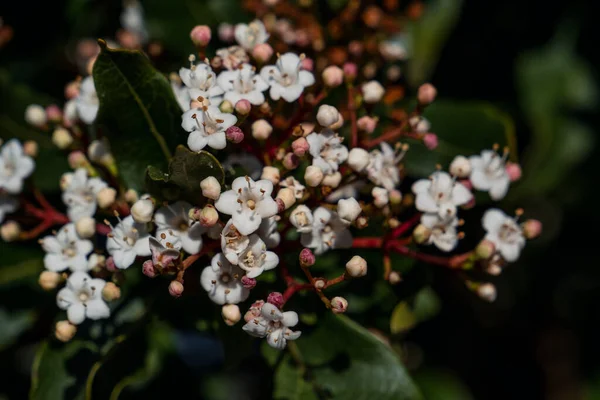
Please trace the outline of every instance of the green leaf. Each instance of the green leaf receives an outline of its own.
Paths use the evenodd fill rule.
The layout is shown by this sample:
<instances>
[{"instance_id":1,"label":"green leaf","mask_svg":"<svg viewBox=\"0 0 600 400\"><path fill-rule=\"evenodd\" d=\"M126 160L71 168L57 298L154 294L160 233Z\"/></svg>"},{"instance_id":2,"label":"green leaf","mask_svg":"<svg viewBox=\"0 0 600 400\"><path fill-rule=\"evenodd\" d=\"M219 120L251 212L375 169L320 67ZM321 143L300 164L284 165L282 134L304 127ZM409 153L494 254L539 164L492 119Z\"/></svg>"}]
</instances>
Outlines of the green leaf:
<instances>
[{"instance_id":1,"label":"green leaf","mask_svg":"<svg viewBox=\"0 0 600 400\"><path fill-rule=\"evenodd\" d=\"M287 353L278 366L275 375L275 387L273 395L273 399L278 400L319 400L312 383L307 380L302 369L297 367L292 357Z\"/></svg>"},{"instance_id":2,"label":"green leaf","mask_svg":"<svg viewBox=\"0 0 600 400\"><path fill-rule=\"evenodd\" d=\"M22 310L9 312L3 308L0 308L0 327L3 327L0 330L0 351L8 346L9 346L17 339L19 335L32 326L35 321L35 312L31 310Z\"/></svg>"},{"instance_id":3,"label":"green leaf","mask_svg":"<svg viewBox=\"0 0 600 400\"><path fill-rule=\"evenodd\" d=\"M0 266L0 288L3 288L26 281L34 281L43 269L43 251L36 245L28 245L20 243L7 243L0 240L0 254L2 254L2 263Z\"/></svg>"},{"instance_id":4,"label":"green leaf","mask_svg":"<svg viewBox=\"0 0 600 400\"><path fill-rule=\"evenodd\" d=\"M147 57L139 51L109 49L104 41L99 40L101 51L94 65L93 76L100 104L97 121L103 129L111 144L111 150L116 159L120 174L127 187L142 191L146 167L150 165L165 166L177 144L187 141L187 133L181 127L181 117L182 111L177 102L167 79L152 67Z\"/></svg>"},{"instance_id":5,"label":"green leaf","mask_svg":"<svg viewBox=\"0 0 600 400\"><path fill-rule=\"evenodd\" d=\"M398 303L394 309L390 321L390 330L392 334L396 334L403 333L410 330L417 324L417 320L407 301L403 301Z\"/></svg>"},{"instance_id":6,"label":"green leaf","mask_svg":"<svg viewBox=\"0 0 600 400\"><path fill-rule=\"evenodd\" d=\"M463 382L450 371L436 370L427 369L416 373L415 378L416 381L422 389L424 397L430 400L471 400L473 397L468 388Z\"/></svg>"},{"instance_id":7,"label":"green leaf","mask_svg":"<svg viewBox=\"0 0 600 400\"><path fill-rule=\"evenodd\" d=\"M431 318L437 314L441 306L439 299L433 290L429 287L425 287L420 290L411 301L402 301L395 306L390 319L390 330L392 334L400 334L409 331L421 322Z\"/></svg>"},{"instance_id":8,"label":"green leaf","mask_svg":"<svg viewBox=\"0 0 600 400\"><path fill-rule=\"evenodd\" d=\"M515 129L513 121L510 117L495 107L487 103L444 100L439 100L427 108L423 116L431 122L432 130L438 135L439 145L435 150L429 150L421 143L412 143L405 158L405 166L409 174L419 177L429 176L435 170L436 164L441 164L443 168L447 168L456 155L468 156L478 154L485 149L491 149L493 144L497 143L501 146L508 146L511 150L511 158L514 162L516 155L516 144Z\"/></svg>"}]
</instances>

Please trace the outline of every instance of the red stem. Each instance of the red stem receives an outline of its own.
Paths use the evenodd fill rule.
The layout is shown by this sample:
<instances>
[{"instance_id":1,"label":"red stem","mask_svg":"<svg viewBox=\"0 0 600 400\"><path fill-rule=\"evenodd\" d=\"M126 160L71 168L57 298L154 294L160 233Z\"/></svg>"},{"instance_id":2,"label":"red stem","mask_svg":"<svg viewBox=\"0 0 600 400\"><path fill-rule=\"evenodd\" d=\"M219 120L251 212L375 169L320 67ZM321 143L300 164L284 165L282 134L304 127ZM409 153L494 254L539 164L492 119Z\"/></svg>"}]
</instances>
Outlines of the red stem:
<instances>
[{"instance_id":1,"label":"red stem","mask_svg":"<svg viewBox=\"0 0 600 400\"><path fill-rule=\"evenodd\" d=\"M351 144L352 148L358 147L358 135L357 120L356 109L353 95L353 91L352 87L348 87L348 106L350 114L351 126Z\"/></svg>"},{"instance_id":2,"label":"red stem","mask_svg":"<svg viewBox=\"0 0 600 400\"><path fill-rule=\"evenodd\" d=\"M392 230L391 235L391 237L395 239L399 237L409 230L410 229L420 220L421 214L417 213L408 220L404 222L399 226Z\"/></svg>"}]
</instances>

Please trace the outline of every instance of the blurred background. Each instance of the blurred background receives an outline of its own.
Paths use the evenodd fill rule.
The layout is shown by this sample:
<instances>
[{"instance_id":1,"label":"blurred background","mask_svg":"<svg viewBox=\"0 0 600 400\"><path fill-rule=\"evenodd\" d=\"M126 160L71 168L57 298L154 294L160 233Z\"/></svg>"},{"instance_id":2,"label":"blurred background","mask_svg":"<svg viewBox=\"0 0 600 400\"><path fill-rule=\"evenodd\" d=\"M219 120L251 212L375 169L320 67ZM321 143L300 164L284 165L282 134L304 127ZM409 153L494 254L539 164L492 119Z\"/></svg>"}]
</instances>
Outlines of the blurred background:
<instances>
[{"instance_id":1,"label":"blurred background","mask_svg":"<svg viewBox=\"0 0 600 400\"><path fill-rule=\"evenodd\" d=\"M600 57L595 16L586 1L508 0L498 2L475 0L424 1L436 12L425 13L436 52L431 81L445 99L484 101L494 104L513 119L525 176L507 199L505 209L524 207L528 216L544 221L544 235L530 244L519 261L494 280L499 294L497 302L486 304L468 293L451 272L432 268L430 280L440 302L437 315L408 331L404 336L403 357L427 399L600 399L600 266L594 253L599 235L594 229L600 225L600 208L596 206L598 161L598 90ZM63 99L64 85L78 73L72 56L77 38L112 35L119 27L120 1L68 0L22 2L3 0L0 5L0 15L12 31L12 39L0 51L0 78L32 88L45 99ZM7 305L13 294L34 291L17 285L0 293L0 399L26 398L34 349L30 346L47 333L43 329L49 322L43 320L23 333ZM11 126L0 126L0 137L9 137ZM167 7L186 7L186 2L172 1ZM209 10L219 9L220 0L212 0ZM167 53L165 64L164 72L171 67ZM0 94L6 108L7 92ZM9 281L1 274L0 286Z\"/></svg>"}]
</instances>

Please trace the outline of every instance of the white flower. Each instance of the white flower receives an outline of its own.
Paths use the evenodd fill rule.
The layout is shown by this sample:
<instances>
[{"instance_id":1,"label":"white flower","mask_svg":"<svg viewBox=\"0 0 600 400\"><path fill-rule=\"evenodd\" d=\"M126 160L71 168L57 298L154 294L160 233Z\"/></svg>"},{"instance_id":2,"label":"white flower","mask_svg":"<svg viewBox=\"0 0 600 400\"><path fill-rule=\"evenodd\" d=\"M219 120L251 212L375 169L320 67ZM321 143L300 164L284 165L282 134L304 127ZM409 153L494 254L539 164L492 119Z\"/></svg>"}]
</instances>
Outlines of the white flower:
<instances>
[{"instance_id":1,"label":"white flower","mask_svg":"<svg viewBox=\"0 0 600 400\"><path fill-rule=\"evenodd\" d=\"M175 97L179 105L182 110L186 111L190 109L190 105L191 97L190 99L189 89L178 80L180 79L171 79L170 83Z\"/></svg>"},{"instance_id":2,"label":"white flower","mask_svg":"<svg viewBox=\"0 0 600 400\"><path fill-rule=\"evenodd\" d=\"M256 45L264 43L268 40L269 36L263 23L260 20L256 19L248 24L239 23L235 27L234 36L239 45L243 47L244 49L249 51L253 49Z\"/></svg>"},{"instance_id":3,"label":"white flower","mask_svg":"<svg viewBox=\"0 0 600 400\"><path fill-rule=\"evenodd\" d=\"M490 241L495 244L496 249L505 260L512 263L518 259L521 250L525 244L525 239L521 228L515 219L508 216L498 209L489 209L484 215L482 221L483 226L487 233L484 239Z\"/></svg>"},{"instance_id":4,"label":"white flower","mask_svg":"<svg viewBox=\"0 0 600 400\"><path fill-rule=\"evenodd\" d=\"M267 343L274 348L280 350L286 347L288 340L295 340L300 337L301 332L297 331L293 331L289 328L296 326L298 322L298 316L296 312L292 311L282 312L275 305L268 303L264 303L259 311L261 313L250 320L244 325L242 329L252 336L262 338L267 336Z\"/></svg>"},{"instance_id":5,"label":"white flower","mask_svg":"<svg viewBox=\"0 0 600 400\"><path fill-rule=\"evenodd\" d=\"M128 216L119 222L116 226L112 228L112 232L108 236L106 247L108 252L112 255L116 268L125 269L133 264L137 256L149 256L151 253L149 243L149 237L146 224L135 222L132 216Z\"/></svg>"},{"instance_id":6,"label":"white flower","mask_svg":"<svg viewBox=\"0 0 600 400\"><path fill-rule=\"evenodd\" d=\"M310 233L302 233L301 238L301 242L303 246L314 249L316 255L321 254L330 249L350 248L352 245L352 237L350 233L347 229L347 224L342 221L337 214L323 207L319 207L314 211L312 229Z\"/></svg>"},{"instance_id":7,"label":"white flower","mask_svg":"<svg viewBox=\"0 0 600 400\"><path fill-rule=\"evenodd\" d=\"M232 184L232 189L221 194L215 205L218 211L232 216L233 223L242 235L249 235L258 229L263 219L268 218L276 214L278 210L277 204L271 196L273 188L273 184L267 180L261 180L255 181L246 176L236 178Z\"/></svg>"},{"instance_id":8,"label":"white flower","mask_svg":"<svg viewBox=\"0 0 600 400\"><path fill-rule=\"evenodd\" d=\"M391 191L400 183L400 174L398 165L405 155L406 153L406 147L403 147L401 151L397 153L389 144L383 142L381 145L381 150L374 150L369 153L369 162L366 168L369 179L376 185L384 187L386 190Z\"/></svg>"},{"instance_id":9,"label":"white flower","mask_svg":"<svg viewBox=\"0 0 600 400\"><path fill-rule=\"evenodd\" d=\"M273 252L268 251L265 244L256 233L249 237L250 241L247 248L240 254L239 259L238 266L246 271L246 276L249 278L257 278L262 272L270 270L276 267L279 262L278 256Z\"/></svg>"},{"instance_id":10,"label":"white flower","mask_svg":"<svg viewBox=\"0 0 600 400\"><path fill-rule=\"evenodd\" d=\"M6 214L14 212L18 207L18 200L15 198L0 190L0 224L3 222Z\"/></svg>"},{"instance_id":11,"label":"white flower","mask_svg":"<svg viewBox=\"0 0 600 400\"><path fill-rule=\"evenodd\" d=\"M218 253L212 258L211 265L207 267L202 271L201 278L201 285L208 293L210 299L215 303L220 305L227 304L236 304L245 300L248 298L250 291L243 286L240 279L244 276L244 272L239 267L229 263L222 253Z\"/></svg>"},{"instance_id":12,"label":"white flower","mask_svg":"<svg viewBox=\"0 0 600 400\"><path fill-rule=\"evenodd\" d=\"M225 92L217 83L216 75L208 64L202 63L195 65L193 63L193 57L191 63L190 69L186 68L181 68L179 71L179 75L182 81L188 90L190 99L197 99L201 97L209 100L211 104L219 104L221 100L221 95Z\"/></svg>"},{"instance_id":13,"label":"white flower","mask_svg":"<svg viewBox=\"0 0 600 400\"><path fill-rule=\"evenodd\" d=\"M304 185L303 185L297 180L292 176L289 176L279 183L280 187L293 189L292 190L294 191L294 196L296 199L300 199L304 197L305 191L306 189Z\"/></svg>"},{"instance_id":14,"label":"white flower","mask_svg":"<svg viewBox=\"0 0 600 400\"><path fill-rule=\"evenodd\" d=\"M227 143L225 130L237 123L237 117L232 114L221 112L217 106L209 106L204 108L192 109L185 112L182 116L182 126L186 131L190 132L187 143L189 148L193 151L199 151L208 145L212 148L217 149L221 149L225 148Z\"/></svg>"},{"instance_id":15,"label":"white flower","mask_svg":"<svg viewBox=\"0 0 600 400\"><path fill-rule=\"evenodd\" d=\"M216 51L217 57L221 58L223 66L228 70L232 71L239 68L243 64L248 62L249 60L248 54L246 52L242 47L235 45L226 48L222 48ZM219 84L221 87L223 86Z\"/></svg>"},{"instance_id":16,"label":"white flower","mask_svg":"<svg viewBox=\"0 0 600 400\"><path fill-rule=\"evenodd\" d=\"M234 225L232 219L230 219L223 229L221 235L221 248L224 255L230 263L237 265L239 260L239 256L249 245L249 237L241 234Z\"/></svg>"},{"instance_id":17,"label":"white flower","mask_svg":"<svg viewBox=\"0 0 600 400\"><path fill-rule=\"evenodd\" d=\"M90 75L82 80L80 87L79 94L75 100L75 102L77 113L80 119L87 124L92 124L96 118L99 108L99 100L96 91L93 79Z\"/></svg>"},{"instance_id":18,"label":"white flower","mask_svg":"<svg viewBox=\"0 0 600 400\"><path fill-rule=\"evenodd\" d=\"M169 237L169 241L174 248L181 248L189 254L196 254L201 250L203 242L202 237L204 230L200 224L189 217L189 210L193 207L188 203L183 201L179 201L170 205L164 206L157 210L154 217L154 221L157 226L156 237L162 239L163 234Z\"/></svg>"},{"instance_id":19,"label":"white flower","mask_svg":"<svg viewBox=\"0 0 600 400\"><path fill-rule=\"evenodd\" d=\"M278 57L276 64L263 67L260 74L264 80L270 84L270 97L274 100L278 100L281 98L288 102L296 101L300 96L305 88L314 84L315 80L313 74L307 71L301 69L303 57L297 55L293 53L286 53Z\"/></svg>"},{"instance_id":20,"label":"white flower","mask_svg":"<svg viewBox=\"0 0 600 400\"><path fill-rule=\"evenodd\" d=\"M10 139L2 147L0 151L0 192L5 191L12 194L17 194L21 192L24 180L31 175L35 167L35 163L32 158L24 154L22 145L17 139Z\"/></svg>"},{"instance_id":21,"label":"white flower","mask_svg":"<svg viewBox=\"0 0 600 400\"><path fill-rule=\"evenodd\" d=\"M42 247L46 253L44 260L45 269L55 272L59 272L68 268L72 271L88 271L88 265L87 256L93 251L93 245L91 241L80 239L77 234L75 226L72 222L62 227L55 236L50 235L43 238L41 242Z\"/></svg>"},{"instance_id":22,"label":"white flower","mask_svg":"<svg viewBox=\"0 0 600 400\"><path fill-rule=\"evenodd\" d=\"M66 287L60 290L57 295L57 303L59 308L67 311L67 317L70 323L77 325L83 322L87 318L94 320L110 317L110 311L107 305L102 298L102 291L106 283L103 279L92 279L87 273L80 271L76 271L71 274L67 281Z\"/></svg>"},{"instance_id":23,"label":"white flower","mask_svg":"<svg viewBox=\"0 0 600 400\"><path fill-rule=\"evenodd\" d=\"M81 218L86 217L91 217L95 214L97 207L97 194L103 189L109 186L98 177L88 178L86 169L80 168L73 173L68 173L63 176L63 180L69 182L62 196L63 202L68 206L67 213L71 221L75 222Z\"/></svg>"},{"instance_id":24,"label":"white flower","mask_svg":"<svg viewBox=\"0 0 600 400\"><path fill-rule=\"evenodd\" d=\"M143 42L147 39L148 34L145 25L143 9L140 3L134 0L135 1L130 1L124 2L124 8L120 16L121 25L128 31L132 32L138 35Z\"/></svg>"},{"instance_id":25,"label":"white flower","mask_svg":"<svg viewBox=\"0 0 600 400\"><path fill-rule=\"evenodd\" d=\"M458 219L455 215L447 218L441 218L436 214L429 214L427 213L422 215L421 220L421 224L423 225L431 232L426 242L428 244L434 244L439 249L446 252L452 251L456 246L458 242L458 234L455 227L458 226Z\"/></svg>"},{"instance_id":26,"label":"white flower","mask_svg":"<svg viewBox=\"0 0 600 400\"><path fill-rule=\"evenodd\" d=\"M494 200L501 200L506 194L508 190L510 182L510 178L506 170L505 163L508 152L506 151L502 157L494 151L490 150L483 150L480 156L472 156L469 158L472 169L470 179L472 184L475 189L483 191L488 191L490 196Z\"/></svg>"},{"instance_id":27,"label":"white flower","mask_svg":"<svg viewBox=\"0 0 600 400\"><path fill-rule=\"evenodd\" d=\"M234 105L240 100L245 99L254 105L261 105L265 100L263 92L269 87L268 83L259 75L255 74L254 67L249 64L243 64L240 68L230 71L224 71L220 73L217 79L219 86L225 90L224 98Z\"/></svg>"},{"instance_id":28,"label":"white flower","mask_svg":"<svg viewBox=\"0 0 600 400\"><path fill-rule=\"evenodd\" d=\"M281 236L278 230L277 222L279 221L279 216L274 216L272 217L263 219L257 233L264 242L269 249L274 248L278 246L281 240Z\"/></svg>"},{"instance_id":29,"label":"white flower","mask_svg":"<svg viewBox=\"0 0 600 400\"><path fill-rule=\"evenodd\" d=\"M305 233L312 232L313 218L311 210L307 206L303 205L298 205L292 212L289 217L292 225L296 228L298 233Z\"/></svg>"},{"instance_id":30,"label":"white flower","mask_svg":"<svg viewBox=\"0 0 600 400\"><path fill-rule=\"evenodd\" d=\"M325 130L320 133L314 132L305 137L309 144L309 151L313 158L312 165L320 168L324 174L330 174L338 170L339 164L343 163L348 157L348 149L342 144L343 138L330 130Z\"/></svg>"},{"instance_id":31,"label":"white flower","mask_svg":"<svg viewBox=\"0 0 600 400\"><path fill-rule=\"evenodd\" d=\"M432 174L430 179L423 179L419 180L413 184L412 189L416 196L415 203L416 208L420 211L430 213L437 213L442 218L447 218L456 215L456 207L468 203L473 197L472 193L463 185L455 181L448 173L439 171Z\"/></svg>"},{"instance_id":32,"label":"white flower","mask_svg":"<svg viewBox=\"0 0 600 400\"><path fill-rule=\"evenodd\" d=\"M160 270L171 267L175 261L179 259L180 255L179 248L175 248L170 241L172 238L167 237L166 233L162 233L160 240L153 237L149 237L149 245L152 256L152 264Z\"/></svg>"}]
</instances>

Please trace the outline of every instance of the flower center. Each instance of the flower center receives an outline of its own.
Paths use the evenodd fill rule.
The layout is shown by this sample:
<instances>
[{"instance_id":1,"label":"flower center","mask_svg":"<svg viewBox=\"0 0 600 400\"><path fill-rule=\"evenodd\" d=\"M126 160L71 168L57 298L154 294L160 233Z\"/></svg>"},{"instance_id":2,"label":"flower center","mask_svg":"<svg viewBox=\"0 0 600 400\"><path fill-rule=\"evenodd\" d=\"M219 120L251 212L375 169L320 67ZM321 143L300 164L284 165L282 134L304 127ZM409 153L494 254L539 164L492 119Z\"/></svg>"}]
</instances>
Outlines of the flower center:
<instances>
[{"instance_id":1,"label":"flower center","mask_svg":"<svg viewBox=\"0 0 600 400\"><path fill-rule=\"evenodd\" d=\"M82 292L84 291L80 292L78 297L79 299L82 303L86 303L89 299L90 296L89 295L87 292Z\"/></svg>"},{"instance_id":2,"label":"flower center","mask_svg":"<svg viewBox=\"0 0 600 400\"><path fill-rule=\"evenodd\" d=\"M75 250L74 243L70 243L69 246L63 249L62 252L63 255L69 258L71 258L77 255L76 248Z\"/></svg>"},{"instance_id":3,"label":"flower center","mask_svg":"<svg viewBox=\"0 0 600 400\"><path fill-rule=\"evenodd\" d=\"M309 221L307 216L305 212L300 212L296 214L296 219L297 223L301 226L305 226L309 224Z\"/></svg>"},{"instance_id":4,"label":"flower center","mask_svg":"<svg viewBox=\"0 0 600 400\"><path fill-rule=\"evenodd\" d=\"M256 202L254 200L250 199L246 202L248 208L252 210L254 210L256 206Z\"/></svg>"},{"instance_id":5,"label":"flower center","mask_svg":"<svg viewBox=\"0 0 600 400\"><path fill-rule=\"evenodd\" d=\"M499 238L503 241L511 244L516 242L520 236L520 229L516 224L511 222L505 222L501 227L499 231Z\"/></svg>"},{"instance_id":6,"label":"flower center","mask_svg":"<svg viewBox=\"0 0 600 400\"><path fill-rule=\"evenodd\" d=\"M221 278L220 276L221 282L225 283L229 283L232 279L231 275L230 274L225 272L226 273L222 273Z\"/></svg>"}]
</instances>

